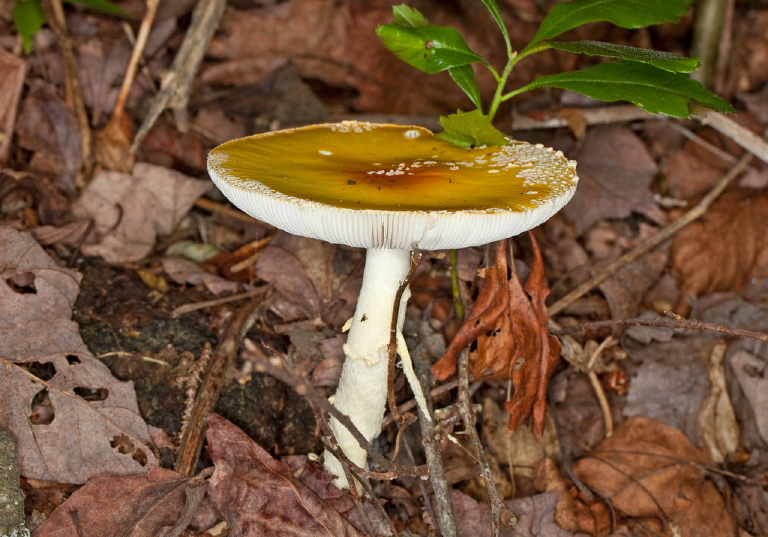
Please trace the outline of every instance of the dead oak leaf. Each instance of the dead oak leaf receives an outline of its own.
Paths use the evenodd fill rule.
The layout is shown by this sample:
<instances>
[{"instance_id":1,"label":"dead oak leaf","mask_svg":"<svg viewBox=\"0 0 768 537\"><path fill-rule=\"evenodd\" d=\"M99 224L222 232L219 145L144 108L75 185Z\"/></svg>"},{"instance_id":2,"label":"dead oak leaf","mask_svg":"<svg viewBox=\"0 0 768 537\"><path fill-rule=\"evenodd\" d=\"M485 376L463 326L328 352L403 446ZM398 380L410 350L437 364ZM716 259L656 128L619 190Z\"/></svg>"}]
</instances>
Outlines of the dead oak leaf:
<instances>
[{"instance_id":1,"label":"dead oak leaf","mask_svg":"<svg viewBox=\"0 0 768 537\"><path fill-rule=\"evenodd\" d=\"M746 285L753 279L768 278L768 222L768 192L742 189L724 193L708 210L703 216L683 229L676 235L670 248L671 272L676 279L681 292L686 296L696 297L717 292L743 292Z\"/></svg>"},{"instance_id":2,"label":"dead oak leaf","mask_svg":"<svg viewBox=\"0 0 768 537\"><path fill-rule=\"evenodd\" d=\"M209 494L228 524L231 536L258 535L264 537L276 536L337 537L356 537L362 535L335 510L294 477L289 467L274 458L239 429L220 416L212 414L208 417L207 448L216 469L209 482Z\"/></svg>"},{"instance_id":3,"label":"dead oak leaf","mask_svg":"<svg viewBox=\"0 0 768 537\"><path fill-rule=\"evenodd\" d=\"M59 267L28 234L0 227L0 333L0 393L5 394L0 409L0 426L12 432L18 443L21 472L25 477L71 483L83 483L91 476L108 471L121 474L144 473L156 460L148 445L149 436L146 424L140 416L133 385L114 378L106 366L91 355L80 337L77 325L71 319L73 306L79 290L80 274Z\"/></svg>"},{"instance_id":4,"label":"dead oak leaf","mask_svg":"<svg viewBox=\"0 0 768 537\"><path fill-rule=\"evenodd\" d=\"M721 495L702 467L708 461L701 450L696 449L682 432L654 420L633 417L620 426L611 437L600 443L589 455L574 465L575 474L586 484L609 500L615 508L631 517L640 519L658 535L669 536L678 535L683 537L736 536L736 526Z\"/></svg>"},{"instance_id":5,"label":"dead oak leaf","mask_svg":"<svg viewBox=\"0 0 768 537\"><path fill-rule=\"evenodd\" d=\"M91 479L53 512L49 518L35 532L35 537L47 537L69 535L115 536L120 535L136 537L150 536L163 537L178 537L189 524L206 491L207 482L201 477L187 477L170 470L154 467L147 474L130 476L100 475Z\"/></svg>"},{"instance_id":6,"label":"dead oak leaf","mask_svg":"<svg viewBox=\"0 0 768 537\"><path fill-rule=\"evenodd\" d=\"M548 316L545 303L549 290L544 281L543 261L536 241L532 239L534 250L534 262L531 273L524 288L513 269L512 276L507 278L506 241L500 242L494 265L488 269L485 282L468 317L442 357L433 366L433 375L440 381L455 373L458 355L476 339L478 351L470 356L469 372L474 380L489 379L511 379L515 391L505 407L509 417L509 429L514 430L521 421L531 415L534 435L539 439L543 433L545 422L547 385L560 356L560 342L548 333L547 326Z\"/></svg>"}]
</instances>

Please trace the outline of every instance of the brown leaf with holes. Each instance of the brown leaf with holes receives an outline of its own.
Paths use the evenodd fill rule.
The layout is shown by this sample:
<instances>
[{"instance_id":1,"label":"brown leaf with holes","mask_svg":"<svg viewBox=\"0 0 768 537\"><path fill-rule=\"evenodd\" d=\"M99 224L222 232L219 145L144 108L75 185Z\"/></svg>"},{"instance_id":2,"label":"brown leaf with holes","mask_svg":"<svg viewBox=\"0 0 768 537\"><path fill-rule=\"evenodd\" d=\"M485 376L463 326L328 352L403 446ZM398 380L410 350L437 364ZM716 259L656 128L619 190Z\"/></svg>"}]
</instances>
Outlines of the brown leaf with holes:
<instances>
[{"instance_id":1,"label":"brown leaf with holes","mask_svg":"<svg viewBox=\"0 0 768 537\"><path fill-rule=\"evenodd\" d=\"M751 279L768 279L768 192L742 189L724 193L703 216L680 231L675 237L670 249L671 270L683 295L694 297L719 292L742 293Z\"/></svg>"},{"instance_id":2,"label":"brown leaf with holes","mask_svg":"<svg viewBox=\"0 0 768 537\"><path fill-rule=\"evenodd\" d=\"M92 478L51 514L50 518L35 531L35 537L90 535L97 536L118 535L172 537L179 536L188 525L206 490L207 482L199 477L187 477L170 470L154 467L147 474L130 476L101 475Z\"/></svg>"},{"instance_id":3,"label":"brown leaf with holes","mask_svg":"<svg viewBox=\"0 0 768 537\"><path fill-rule=\"evenodd\" d=\"M207 448L216 469L209 482L209 494L229 525L230 535L236 536L255 535L263 536L353 537L362 535L335 510L294 477L289 467L274 458L239 429L220 416L213 414L208 417Z\"/></svg>"},{"instance_id":4,"label":"brown leaf with holes","mask_svg":"<svg viewBox=\"0 0 768 537\"><path fill-rule=\"evenodd\" d=\"M469 372L473 379L511 379L515 391L505 407L510 417L508 428L513 431L521 421L532 415L533 432L538 439L543 434L546 409L546 389L560 355L560 342L548 333L547 325L548 317L545 300L549 290L544 281L543 261L537 244L531 235L534 251L534 265L524 288L513 269L511 277L507 278L506 241L500 241L494 265L488 268L485 282L467 319L444 354L433 366L433 373L438 380L444 380L455 372L458 354L477 339L477 351L470 356Z\"/></svg>"},{"instance_id":5,"label":"brown leaf with holes","mask_svg":"<svg viewBox=\"0 0 768 537\"><path fill-rule=\"evenodd\" d=\"M0 411L0 427L9 430L18 442L21 472L24 477L80 484L98 473L135 474L144 472L157 461L150 447L147 426L139 414L133 384L115 379L105 365L91 355L80 337L77 324L71 320L73 306L79 290L80 274L59 267L28 234L5 228L0 229L0 310L0 391L4 396Z\"/></svg>"},{"instance_id":6,"label":"brown leaf with holes","mask_svg":"<svg viewBox=\"0 0 768 537\"><path fill-rule=\"evenodd\" d=\"M691 537L736 536L736 526L721 495L713 482L709 480L704 466L709 462L703 451L696 448L681 431L656 421L644 418L631 418L615 430L613 436L600 443L589 455L575 464L574 471L583 482L606 498L614 507L657 535Z\"/></svg>"}]
</instances>

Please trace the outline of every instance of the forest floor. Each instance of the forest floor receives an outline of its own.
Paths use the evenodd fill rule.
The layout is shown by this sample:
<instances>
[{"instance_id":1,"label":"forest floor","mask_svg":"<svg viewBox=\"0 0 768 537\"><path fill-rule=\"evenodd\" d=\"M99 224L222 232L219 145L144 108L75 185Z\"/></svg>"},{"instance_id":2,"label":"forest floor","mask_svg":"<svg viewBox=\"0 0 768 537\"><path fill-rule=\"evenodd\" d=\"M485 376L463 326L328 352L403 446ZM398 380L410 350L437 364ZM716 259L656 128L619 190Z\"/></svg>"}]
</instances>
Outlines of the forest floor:
<instances>
[{"instance_id":1,"label":"forest floor","mask_svg":"<svg viewBox=\"0 0 768 537\"><path fill-rule=\"evenodd\" d=\"M57 21L36 33L30 54L25 54L11 18L14 1L0 4L0 389L0 429L0 460L19 462L0 478L0 490L11 499L25 493L24 512L0 514L0 534L26 525L35 536L182 535L438 535L438 512L449 500L432 495L434 483L406 473L425 461L419 424L399 430L390 415L374 447L399 465L362 500L334 487L319 461L324 446L315 406L335 391L344 357L342 326L352 316L362 277L364 252L287 234L241 214L215 189L206 172L207 152L224 141L268 130L344 120L391 122L438 128L437 117L471 105L446 75L419 74L385 50L373 30L391 19L391 2L383 0L230 0L197 68L193 58L174 64L192 25L193 0L160 3L142 53L131 59L149 1L117 1L133 17L117 17L66 3L56 19L58 0L42 0ZM759 138L768 126L768 3L731 1L708 85L737 108L725 126L648 115L626 104L598 103L565 91L542 91L501 108L496 126L515 138L554 147L578 162L579 187L568 207L531 233L509 240L510 272L498 272L510 303L491 331L469 339L469 389L460 393L455 376L432 385L432 401L441 418L439 447L458 535L490 536L493 513L501 513L501 536L768 535L768 147ZM461 328L452 293L450 253L426 252L413 279L404 334L420 360L437 361ZM433 23L457 26L473 49L499 64L503 40L479 1L412 1ZM603 40L690 55L696 11L677 23L631 32L600 23L576 29L569 37ZM455 266L464 307L472 311L501 245L459 250ZM550 343L563 349L547 389L533 357L522 381L512 373L523 334L550 329ZM552 1L499 0L516 47L526 44ZM586 67L593 59L548 50L516 70L510 83L515 87L540 75ZM540 436L526 419L511 433L506 408L509 398L533 408ZM413 412L411 393L400 371L393 383L398 405ZM759 136L752 145L743 141L742 128ZM492 476L498 500L493 499L483 475ZM180 91L166 94L171 72ZM493 90L490 80L479 79L484 96ZM475 417L477 435L470 434L467 412ZM549 321L525 326L537 313ZM543 267L545 279L528 278Z\"/></svg>"}]
</instances>

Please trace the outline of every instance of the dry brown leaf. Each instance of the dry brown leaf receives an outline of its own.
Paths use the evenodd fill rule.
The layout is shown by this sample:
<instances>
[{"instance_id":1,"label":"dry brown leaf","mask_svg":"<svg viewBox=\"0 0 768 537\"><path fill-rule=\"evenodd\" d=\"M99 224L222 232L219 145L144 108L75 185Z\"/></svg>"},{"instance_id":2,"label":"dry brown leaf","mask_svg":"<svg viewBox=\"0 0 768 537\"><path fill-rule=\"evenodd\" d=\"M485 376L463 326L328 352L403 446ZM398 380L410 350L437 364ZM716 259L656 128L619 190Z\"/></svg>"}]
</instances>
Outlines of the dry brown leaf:
<instances>
[{"instance_id":1,"label":"dry brown leaf","mask_svg":"<svg viewBox=\"0 0 768 537\"><path fill-rule=\"evenodd\" d=\"M121 474L143 473L157 460L148 446L149 436L146 424L139 414L133 384L115 379L105 365L91 355L80 337L77 326L71 319L73 306L79 290L80 274L58 267L29 235L7 228L0 228L0 299L0 311L0 392L6 395L0 409L0 426L12 432L19 445L22 474L27 477L64 482L81 483L96 474L108 471Z\"/></svg>"},{"instance_id":2,"label":"dry brown leaf","mask_svg":"<svg viewBox=\"0 0 768 537\"><path fill-rule=\"evenodd\" d=\"M664 217L654 203L649 187L659 169L642 142L627 126L621 125L594 127L589 130L583 143L574 157L578 161L579 187L574 197L562 211L576 226L579 233L584 232L597 222L604 219L625 218L635 211L644 214L653 220L660 220Z\"/></svg>"},{"instance_id":3,"label":"dry brown leaf","mask_svg":"<svg viewBox=\"0 0 768 537\"><path fill-rule=\"evenodd\" d=\"M578 461L573 468L582 481L605 497L619 510L635 518L658 535L687 537L736 536L736 527L722 497L700 465L709 462L702 452L693 446L682 432L659 422L643 418L633 418L621 425L611 438L606 439L585 458Z\"/></svg>"},{"instance_id":4,"label":"dry brown leaf","mask_svg":"<svg viewBox=\"0 0 768 537\"><path fill-rule=\"evenodd\" d=\"M754 415L755 423L764 442L768 442L768 379L765 374L766 364L765 359L754 355L744 350L738 349L729 359L730 365Z\"/></svg>"},{"instance_id":5,"label":"dry brown leaf","mask_svg":"<svg viewBox=\"0 0 768 537\"><path fill-rule=\"evenodd\" d=\"M331 327L340 327L352 316L361 284L361 261L357 254L349 255L337 246L315 240L279 232L263 251L256 264L256 276L273 285L285 300L275 305L284 320L289 321L302 318L321 319Z\"/></svg>"},{"instance_id":6,"label":"dry brown leaf","mask_svg":"<svg viewBox=\"0 0 768 537\"><path fill-rule=\"evenodd\" d=\"M675 237L670 249L672 267L671 271L684 295L694 297L719 292L743 293L746 285L753 280L768 278L768 192L741 189L724 193L701 218L681 230Z\"/></svg>"},{"instance_id":7,"label":"dry brown leaf","mask_svg":"<svg viewBox=\"0 0 768 537\"><path fill-rule=\"evenodd\" d=\"M83 253L103 257L108 263L119 263L137 261L145 257L154 247L156 236L170 234L181 219L201 195L211 188L211 182L197 180L172 170L144 163L138 163L134 167L131 175L110 171L101 171L96 174L73 207L73 213L80 218L93 218L97 244L83 245Z\"/></svg>"},{"instance_id":8,"label":"dry brown leaf","mask_svg":"<svg viewBox=\"0 0 768 537\"><path fill-rule=\"evenodd\" d=\"M504 407L509 415L509 430L514 430L521 421L532 414L532 430L538 439L543 433L545 422L547 385L560 356L559 340L547 332L548 316L545 303L549 290L544 281L543 261L537 243L534 239L534 265L524 289L513 269L511 278L507 277L506 241L500 241L494 265L487 270L486 279L468 317L442 357L432 367L436 380L444 380L455 372L459 353L477 339L477 352L470 355L469 371L473 380L502 378L511 380L515 392Z\"/></svg>"},{"instance_id":9,"label":"dry brown leaf","mask_svg":"<svg viewBox=\"0 0 768 537\"><path fill-rule=\"evenodd\" d=\"M208 417L207 448L216 468L209 482L209 494L229 525L230 536L258 535L264 537L302 536L311 537L352 537L362 535L335 510L294 477L289 467L273 458L242 431L218 415L212 414Z\"/></svg>"},{"instance_id":10,"label":"dry brown leaf","mask_svg":"<svg viewBox=\"0 0 768 537\"><path fill-rule=\"evenodd\" d=\"M176 257L164 257L162 260L162 267L165 272L173 282L181 284L201 285L205 286L208 291L215 295L227 292L233 293L247 289L251 289L252 287L241 283L230 281L217 275L211 274L205 271L196 263L187 259Z\"/></svg>"},{"instance_id":11,"label":"dry brown leaf","mask_svg":"<svg viewBox=\"0 0 768 537\"><path fill-rule=\"evenodd\" d=\"M154 467L147 474L132 476L101 475L92 478L51 514L50 518L35 531L35 537L119 536L142 537L178 537L188 525L206 490L207 482L199 477L187 477L170 470Z\"/></svg>"}]
</instances>

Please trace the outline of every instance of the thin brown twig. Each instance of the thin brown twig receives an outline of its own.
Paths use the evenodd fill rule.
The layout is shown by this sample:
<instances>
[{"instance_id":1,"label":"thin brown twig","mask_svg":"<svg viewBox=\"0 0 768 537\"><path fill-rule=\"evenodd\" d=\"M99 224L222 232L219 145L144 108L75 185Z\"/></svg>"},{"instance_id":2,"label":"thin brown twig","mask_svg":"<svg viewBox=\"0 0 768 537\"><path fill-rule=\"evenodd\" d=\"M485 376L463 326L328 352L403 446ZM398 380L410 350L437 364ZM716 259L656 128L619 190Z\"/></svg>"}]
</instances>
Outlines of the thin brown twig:
<instances>
[{"instance_id":1,"label":"thin brown twig","mask_svg":"<svg viewBox=\"0 0 768 537\"><path fill-rule=\"evenodd\" d=\"M214 353L202 383L196 395L193 406L189 414L190 418L182 435L175 464L175 470L181 474L189 476L193 475L200 453L203 441L207 416L213 409L217 401L223 385L224 374L227 368L234 358L242 340L255 319L258 305L262 302L260 298L255 298L239 309L231 319Z\"/></svg>"},{"instance_id":2,"label":"thin brown twig","mask_svg":"<svg viewBox=\"0 0 768 537\"><path fill-rule=\"evenodd\" d=\"M549 316L554 316L561 312L582 296L607 279L622 268L670 238L689 224L701 217L731 182L745 169L752 159L752 155L748 153L741 157L737 163L709 192L699 203L675 221L669 224L634 248L607 265L592 277L561 298L549 307Z\"/></svg>"},{"instance_id":3,"label":"thin brown twig","mask_svg":"<svg viewBox=\"0 0 768 537\"><path fill-rule=\"evenodd\" d=\"M253 298L261 295L273 288L269 285L265 285L240 293L214 299L191 303L184 304L171 311L171 318L175 319L187 313L240 300L247 298Z\"/></svg>"},{"instance_id":4,"label":"thin brown twig","mask_svg":"<svg viewBox=\"0 0 768 537\"><path fill-rule=\"evenodd\" d=\"M665 313L670 319L660 317L652 319L639 318L599 321L592 322L551 330L552 335L563 336L588 331L598 330L616 327L641 326L672 329L706 330L719 332L734 336L768 341L768 334L711 323L693 319L687 319L666 310Z\"/></svg>"},{"instance_id":5,"label":"thin brown twig","mask_svg":"<svg viewBox=\"0 0 768 537\"><path fill-rule=\"evenodd\" d=\"M66 100L75 115L79 127L81 143L82 170L76 181L78 187L84 187L90 178L92 167L91 157L92 139L90 126L83 98L82 89L78 75L77 63L73 45L67 31L65 14L60 0L43 0L41 4L47 22L56 35L60 45L65 76Z\"/></svg>"},{"instance_id":6,"label":"thin brown twig","mask_svg":"<svg viewBox=\"0 0 768 537\"><path fill-rule=\"evenodd\" d=\"M475 460L479 463L491 506L491 537L498 537L500 533L500 526L502 522L509 527L516 525L517 519L502 502L498 494L489 463L486 458L479 436L475 427L475 422L470 405L469 394L469 376L468 371L469 349L464 349L459 356L458 370L459 380L459 392L457 406L465 426L465 430L470 442Z\"/></svg>"}]
</instances>

